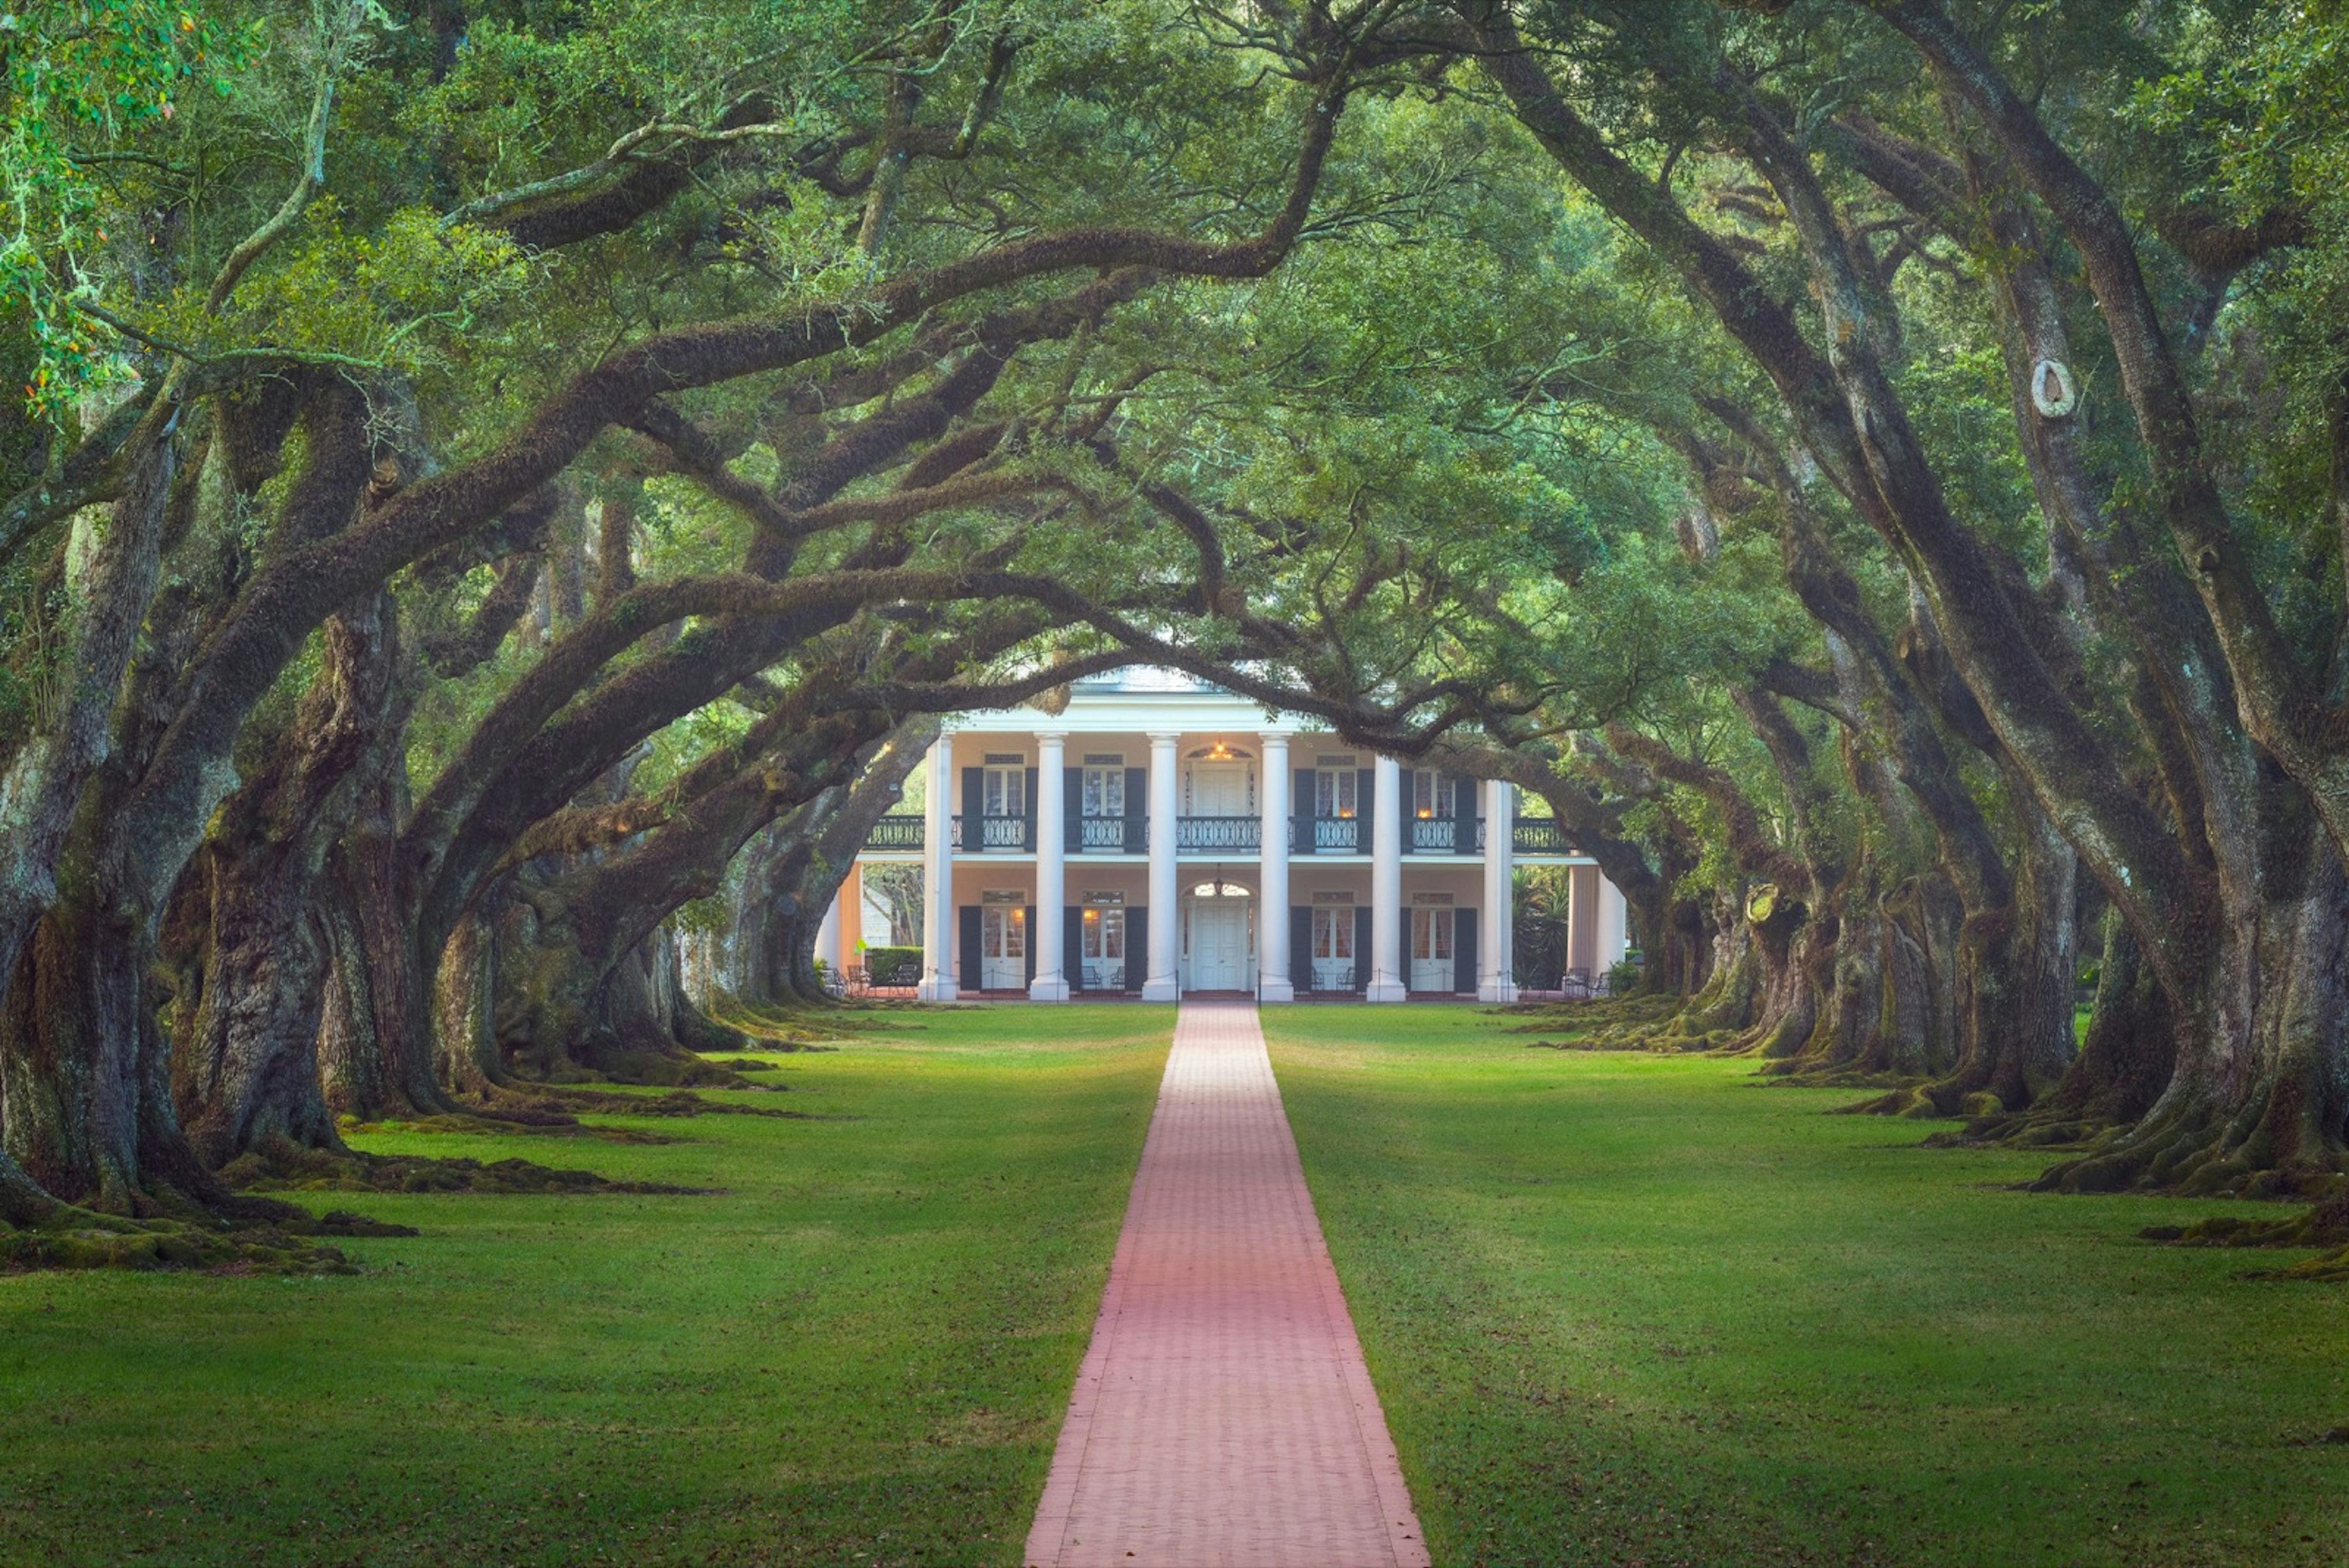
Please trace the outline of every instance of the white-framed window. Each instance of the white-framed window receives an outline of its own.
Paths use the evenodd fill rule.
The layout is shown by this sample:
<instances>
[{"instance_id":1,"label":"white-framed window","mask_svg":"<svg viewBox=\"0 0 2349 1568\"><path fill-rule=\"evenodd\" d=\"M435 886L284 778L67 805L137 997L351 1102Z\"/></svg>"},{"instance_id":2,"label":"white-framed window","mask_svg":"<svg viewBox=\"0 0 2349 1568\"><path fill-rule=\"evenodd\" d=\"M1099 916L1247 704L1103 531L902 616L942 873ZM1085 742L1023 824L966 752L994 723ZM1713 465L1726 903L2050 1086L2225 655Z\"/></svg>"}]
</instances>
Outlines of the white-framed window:
<instances>
[{"instance_id":1,"label":"white-framed window","mask_svg":"<svg viewBox=\"0 0 2349 1568\"><path fill-rule=\"evenodd\" d=\"M1008 960L1025 959L1025 929L1024 908L1017 906L990 906L984 908L985 956Z\"/></svg>"},{"instance_id":2,"label":"white-framed window","mask_svg":"<svg viewBox=\"0 0 2349 1568\"><path fill-rule=\"evenodd\" d=\"M1085 961L1121 963L1124 957L1125 923L1126 912L1122 907L1086 907L1081 913L1081 956Z\"/></svg>"},{"instance_id":3,"label":"white-framed window","mask_svg":"<svg viewBox=\"0 0 2349 1568\"><path fill-rule=\"evenodd\" d=\"M1312 955L1315 960L1325 961L1350 961L1353 956L1355 912L1350 906L1316 906L1312 911Z\"/></svg>"},{"instance_id":4,"label":"white-framed window","mask_svg":"<svg viewBox=\"0 0 2349 1568\"><path fill-rule=\"evenodd\" d=\"M1454 919L1448 909L1422 907L1413 909L1412 934L1413 959L1423 962L1447 962L1453 959Z\"/></svg>"},{"instance_id":5,"label":"white-framed window","mask_svg":"<svg viewBox=\"0 0 2349 1568\"><path fill-rule=\"evenodd\" d=\"M1422 819L1451 818L1456 815L1456 780L1436 770L1416 769L1412 772L1412 793L1411 803L1413 815Z\"/></svg>"},{"instance_id":6,"label":"white-framed window","mask_svg":"<svg viewBox=\"0 0 2349 1568\"><path fill-rule=\"evenodd\" d=\"M1359 772L1350 766L1341 768L1324 766L1316 769L1314 815L1322 819L1350 819L1357 816Z\"/></svg>"},{"instance_id":7,"label":"white-framed window","mask_svg":"<svg viewBox=\"0 0 2349 1568\"><path fill-rule=\"evenodd\" d=\"M990 817L1023 817L1026 813L1026 767L1023 760L1016 759L1009 763L999 762L992 754L983 771L982 790L982 815Z\"/></svg>"},{"instance_id":8,"label":"white-framed window","mask_svg":"<svg viewBox=\"0 0 2349 1568\"><path fill-rule=\"evenodd\" d=\"M1088 818L1123 818L1126 814L1125 789L1126 776L1122 756L1108 763L1098 763L1089 756L1082 770L1080 807L1081 815Z\"/></svg>"}]
</instances>

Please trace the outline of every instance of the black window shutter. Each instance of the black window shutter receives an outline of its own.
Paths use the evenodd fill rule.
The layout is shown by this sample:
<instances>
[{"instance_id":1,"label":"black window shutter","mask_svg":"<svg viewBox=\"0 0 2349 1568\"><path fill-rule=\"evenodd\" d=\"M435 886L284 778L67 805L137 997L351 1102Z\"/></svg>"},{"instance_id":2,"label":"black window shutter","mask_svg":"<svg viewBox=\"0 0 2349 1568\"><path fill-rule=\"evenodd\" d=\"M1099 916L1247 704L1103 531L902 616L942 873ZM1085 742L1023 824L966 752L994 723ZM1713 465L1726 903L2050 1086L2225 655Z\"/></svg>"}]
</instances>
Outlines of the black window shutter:
<instances>
[{"instance_id":1,"label":"black window shutter","mask_svg":"<svg viewBox=\"0 0 2349 1568\"><path fill-rule=\"evenodd\" d=\"M1082 823L1082 790L1083 770L1079 767L1064 768L1063 803L1064 850L1076 853L1081 846Z\"/></svg>"},{"instance_id":2,"label":"black window shutter","mask_svg":"<svg viewBox=\"0 0 2349 1568\"><path fill-rule=\"evenodd\" d=\"M1083 909L1076 906L1068 906L1064 910L1063 955L1064 974L1072 994L1083 990L1083 956L1082 951Z\"/></svg>"},{"instance_id":3,"label":"black window shutter","mask_svg":"<svg viewBox=\"0 0 2349 1568\"><path fill-rule=\"evenodd\" d=\"M1317 808L1317 769L1298 769L1295 775L1295 794L1292 802L1296 824L1296 836L1293 852L1301 855L1314 854L1316 835L1314 825Z\"/></svg>"},{"instance_id":4,"label":"black window shutter","mask_svg":"<svg viewBox=\"0 0 2349 1568\"><path fill-rule=\"evenodd\" d=\"M981 820L984 798L984 768L968 767L962 770L962 838L957 847L964 853L977 852L985 846L984 831Z\"/></svg>"},{"instance_id":5,"label":"black window shutter","mask_svg":"<svg viewBox=\"0 0 2349 1568\"><path fill-rule=\"evenodd\" d=\"M1025 979L1032 983L1037 975L1037 909L1034 905L1025 906L1023 916L1026 940L1023 944L1025 954Z\"/></svg>"},{"instance_id":6,"label":"black window shutter","mask_svg":"<svg viewBox=\"0 0 2349 1568\"><path fill-rule=\"evenodd\" d=\"M1290 967L1292 986L1298 993L1302 994L1314 990L1312 926L1313 909L1309 907L1291 906L1290 910Z\"/></svg>"},{"instance_id":7,"label":"black window shutter","mask_svg":"<svg viewBox=\"0 0 2349 1568\"><path fill-rule=\"evenodd\" d=\"M1150 911L1146 907L1129 908L1127 914L1123 990L1139 992L1147 977L1148 951L1148 919Z\"/></svg>"},{"instance_id":8,"label":"black window shutter","mask_svg":"<svg viewBox=\"0 0 2349 1568\"><path fill-rule=\"evenodd\" d=\"M1456 777L1452 781L1455 794L1454 819L1454 853L1471 854L1475 852L1475 825L1478 815L1477 797L1480 792L1478 780L1472 777Z\"/></svg>"},{"instance_id":9,"label":"black window shutter","mask_svg":"<svg viewBox=\"0 0 2349 1568\"><path fill-rule=\"evenodd\" d=\"M1454 990L1460 992L1471 992L1477 989L1477 910L1464 908L1454 910L1455 969Z\"/></svg>"},{"instance_id":10,"label":"black window shutter","mask_svg":"<svg viewBox=\"0 0 2349 1568\"><path fill-rule=\"evenodd\" d=\"M981 910L978 905L966 905L958 908L959 944L959 990L976 993L982 989L981 935Z\"/></svg>"},{"instance_id":11,"label":"black window shutter","mask_svg":"<svg viewBox=\"0 0 2349 1568\"><path fill-rule=\"evenodd\" d=\"M1374 971L1371 956L1372 936L1372 911L1368 906L1356 906L1355 910L1354 973L1353 990L1366 992Z\"/></svg>"},{"instance_id":12,"label":"black window shutter","mask_svg":"<svg viewBox=\"0 0 2349 1568\"><path fill-rule=\"evenodd\" d=\"M1355 853L1368 855L1374 850L1373 824L1375 803L1374 769L1359 769L1358 776Z\"/></svg>"},{"instance_id":13,"label":"black window shutter","mask_svg":"<svg viewBox=\"0 0 2349 1568\"><path fill-rule=\"evenodd\" d=\"M1147 853L1146 811L1148 788L1147 769L1129 766L1125 771L1125 853L1139 854Z\"/></svg>"},{"instance_id":14,"label":"black window shutter","mask_svg":"<svg viewBox=\"0 0 2349 1568\"><path fill-rule=\"evenodd\" d=\"M1025 770L1025 784L1023 792L1023 829L1022 848L1031 854L1037 849L1036 834L1037 801L1040 775L1039 768L1030 767Z\"/></svg>"}]
</instances>

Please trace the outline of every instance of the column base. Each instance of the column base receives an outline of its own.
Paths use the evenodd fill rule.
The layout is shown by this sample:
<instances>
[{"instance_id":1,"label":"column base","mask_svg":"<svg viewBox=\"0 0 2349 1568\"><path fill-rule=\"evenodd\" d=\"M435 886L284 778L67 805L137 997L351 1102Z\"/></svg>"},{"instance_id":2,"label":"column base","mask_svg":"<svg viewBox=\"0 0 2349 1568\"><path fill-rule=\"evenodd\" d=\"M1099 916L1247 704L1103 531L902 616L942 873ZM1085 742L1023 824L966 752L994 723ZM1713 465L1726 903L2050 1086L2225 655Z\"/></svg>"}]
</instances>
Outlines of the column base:
<instances>
[{"instance_id":1,"label":"column base","mask_svg":"<svg viewBox=\"0 0 2349 1568\"><path fill-rule=\"evenodd\" d=\"M1145 981L1141 992L1141 1000L1147 1002L1179 1002L1179 986L1176 981L1170 979L1153 979Z\"/></svg>"},{"instance_id":2,"label":"column base","mask_svg":"<svg viewBox=\"0 0 2349 1568\"><path fill-rule=\"evenodd\" d=\"M1480 982L1476 994L1479 1002L1500 1003L1514 1003L1518 1000L1517 988L1514 981L1486 981Z\"/></svg>"},{"instance_id":3,"label":"column base","mask_svg":"<svg viewBox=\"0 0 2349 1568\"><path fill-rule=\"evenodd\" d=\"M1402 1002L1408 999L1408 988L1402 981L1392 980L1374 980L1366 987L1364 1000L1370 1002Z\"/></svg>"},{"instance_id":4,"label":"column base","mask_svg":"<svg viewBox=\"0 0 2349 1568\"><path fill-rule=\"evenodd\" d=\"M1070 986L1064 976L1040 976L1030 981L1028 989L1030 1002L1065 1002L1071 999Z\"/></svg>"},{"instance_id":5,"label":"column base","mask_svg":"<svg viewBox=\"0 0 2349 1568\"><path fill-rule=\"evenodd\" d=\"M923 1002L953 1002L957 1000L958 991L957 981L950 978L926 978L917 984L916 1000Z\"/></svg>"},{"instance_id":6,"label":"column base","mask_svg":"<svg viewBox=\"0 0 2349 1568\"><path fill-rule=\"evenodd\" d=\"M1292 981L1283 978L1260 979L1257 989L1257 997L1260 1002L1292 1002L1296 999Z\"/></svg>"}]
</instances>

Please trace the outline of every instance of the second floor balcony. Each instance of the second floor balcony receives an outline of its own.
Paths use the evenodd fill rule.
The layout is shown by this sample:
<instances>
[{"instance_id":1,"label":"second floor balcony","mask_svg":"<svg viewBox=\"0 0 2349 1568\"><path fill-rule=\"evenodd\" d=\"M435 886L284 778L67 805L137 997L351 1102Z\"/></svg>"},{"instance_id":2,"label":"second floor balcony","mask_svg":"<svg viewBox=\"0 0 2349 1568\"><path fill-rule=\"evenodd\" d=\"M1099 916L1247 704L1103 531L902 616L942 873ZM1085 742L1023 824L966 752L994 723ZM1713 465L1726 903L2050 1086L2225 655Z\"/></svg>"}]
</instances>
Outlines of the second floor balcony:
<instances>
[{"instance_id":1,"label":"second floor balcony","mask_svg":"<svg viewBox=\"0 0 2349 1568\"><path fill-rule=\"evenodd\" d=\"M1178 853L1253 855L1262 850L1261 819L1253 815L1190 815L1176 818L1175 846ZM1123 816L1077 816L1070 819L1063 848L1072 855L1146 855L1149 846L1147 817L1137 815ZM959 853L1032 854L1036 849L1034 819L1024 815L957 815L951 819L952 842ZM1485 818L1415 817L1406 819L1400 846L1404 855L1482 855L1487 839ZM1369 855L1372 849L1366 817L1294 817L1289 824L1288 848L1297 855ZM865 850L882 854L920 853L926 846L925 818L908 813L881 816L867 836ZM1518 816L1511 826L1512 854L1542 857L1570 855L1573 849L1555 818Z\"/></svg>"},{"instance_id":2,"label":"second floor balcony","mask_svg":"<svg viewBox=\"0 0 2349 1568\"><path fill-rule=\"evenodd\" d=\"M1214 851L1257 852L1261 845L1260 818L1251 815L1194 815L1176 818L1176 846L1179 851Z\"/></svg>"}]
</instances>

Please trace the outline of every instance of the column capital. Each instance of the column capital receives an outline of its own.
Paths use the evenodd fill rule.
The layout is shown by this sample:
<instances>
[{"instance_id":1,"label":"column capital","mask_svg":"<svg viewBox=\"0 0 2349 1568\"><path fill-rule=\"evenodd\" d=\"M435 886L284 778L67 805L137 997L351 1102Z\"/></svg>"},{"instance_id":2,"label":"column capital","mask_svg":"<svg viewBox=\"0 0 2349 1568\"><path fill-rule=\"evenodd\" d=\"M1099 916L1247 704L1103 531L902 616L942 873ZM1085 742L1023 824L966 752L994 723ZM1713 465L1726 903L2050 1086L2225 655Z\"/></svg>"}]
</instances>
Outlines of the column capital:
<instances>
[{"instance_id":1,"label":"column capital","mask_svg":"<svg viewBox=\"0 0 2349 1568\"><path fill-rule=\"evenodd\" d=\"M1184 732L1177 730L1144 730L1145 737L1154 744L1163 743L1170 746L1178 742Z\"/></svg>"},{"instance_id":2,"label":"column capital","mask_svg":"<svg viewBox=\"0 0 2349 1568\"><path fill-rule=\"evenodd\" d=\"M1071 732L1066 729L1040 729L1030 732L1038 741L1064 742Z\"/></svg>"}]
</instances>

